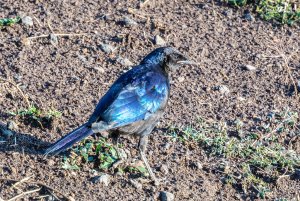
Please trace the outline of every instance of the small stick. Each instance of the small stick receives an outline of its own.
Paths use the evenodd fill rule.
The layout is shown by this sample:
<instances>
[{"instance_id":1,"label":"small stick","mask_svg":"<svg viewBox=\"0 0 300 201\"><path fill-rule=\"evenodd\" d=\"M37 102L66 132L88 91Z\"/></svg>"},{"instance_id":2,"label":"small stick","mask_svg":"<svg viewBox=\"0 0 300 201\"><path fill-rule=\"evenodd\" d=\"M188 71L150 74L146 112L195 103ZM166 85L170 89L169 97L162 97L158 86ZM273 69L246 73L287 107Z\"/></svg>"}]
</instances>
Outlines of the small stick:
<instances>
[{"instance_id":1,"label":"small stick","mask_svg":"<svg viewBox=\"0 0 300 201\"><path fill-rule=\"evenodd\" d=\"M146 6L146 4L150 1L148 0L143 1L145 2L140 3L140 8L144 8L142 7Z\"/></svg>"},{"instance_id":2,"label":"small stick","mask_svg":"<svg viewBox=\"0 0 300 201\"><path fill-rule=\"evenodd\" d=\"M52 35L59 36L79 36L86 35L86 33L81 33L83 34L54 34ZM26 38L28 39L32 39L43 38L49 37L49 33L48 35L43 34L45 35L35 36Z\"/></svg>"},{"instance_id":3,"label":"small stick","mask_svg":"<svg viewBox=\"0 0 300 201\"><path fill-rule=\"evenodd\" d=\"M34 16L33 17L37 22L40 27L42 27L42 26L39 20Z\"/></svg>"},{"instance_id":4,"label":"small stick","mask_svg":"<svg viewBox=\"0 0 300 201\"><path fill-rule=\"evenodd\" d=\"M32 174L31 176L24 178L14 184L11 188L15 188L22 183L27 181L34 176Z\"/></svg>"},{"instance_id":5,"label":"small stick","mask_svg":"<svg viewBox=\"0 0 300 201\"><path fill-rule=\"evenodd\" d=\"M28 106L29 108L31 105L27 97L19 87L18 85L11 81L7 79L1 78L0 76L0 81L9 83L10 84L14 86L19 92L24 99L26 103Z\"/></svg>"},{"instance_id":6,"label":"small stick","mask_svg":"<svg viewBox=\"0 0 300 201\"><path fill-rule=\"evenodd\" d=\"M32 191L23 192L20 194L8 200L8 201L12 201L17 200L17 199L29 194L36 192L41 190L41 188L37 188L39 189L30 190Z\"/></svg>"},{"instance_id":7,"label":"small stick","mask_svg":"<svg viewBox=\"0 0 300 201\"><path fill-rule=\"evenodd\" d=\"M70 199L69 197L65 195L61 192L60 191L53 188L41 182L30 182L24 181L27 183L38 185L42 186L51 191L56 192L61 195L68 200ZM6 181L15 182L19 182L18 180L12 179L0 178L0 182L1 180ZM55 197L57 197L53 195L52 192L49 192Z\"/></svg>"}]
</instances>

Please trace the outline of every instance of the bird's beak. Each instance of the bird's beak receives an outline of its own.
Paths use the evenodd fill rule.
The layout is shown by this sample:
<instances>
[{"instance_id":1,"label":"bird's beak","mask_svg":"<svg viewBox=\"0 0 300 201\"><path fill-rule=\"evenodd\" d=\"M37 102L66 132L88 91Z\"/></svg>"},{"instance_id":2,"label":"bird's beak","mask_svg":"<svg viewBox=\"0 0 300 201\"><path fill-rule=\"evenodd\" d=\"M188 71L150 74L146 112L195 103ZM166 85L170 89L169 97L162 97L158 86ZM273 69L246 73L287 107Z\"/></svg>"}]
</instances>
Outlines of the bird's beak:
<instances>
[{"instance_id":1,"label":"bird's beak","mask_svg":"<svg viewBox=\"0 0 300 201\"><path fill-rule=\"evenodd\" d=\"M187 60L179 61L176 63L183 65L198 65L199 63L192 61L188 59Z\"/></svg>"}]
</instances>

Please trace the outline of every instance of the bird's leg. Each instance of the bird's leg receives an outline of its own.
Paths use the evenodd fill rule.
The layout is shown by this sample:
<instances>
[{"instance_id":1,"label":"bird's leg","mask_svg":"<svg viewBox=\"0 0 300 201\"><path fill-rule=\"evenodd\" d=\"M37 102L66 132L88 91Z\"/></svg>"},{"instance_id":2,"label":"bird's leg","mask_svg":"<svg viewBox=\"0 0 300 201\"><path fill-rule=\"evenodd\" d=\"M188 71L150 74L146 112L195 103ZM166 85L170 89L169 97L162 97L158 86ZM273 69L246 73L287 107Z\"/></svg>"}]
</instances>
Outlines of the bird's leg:
<instances>
[{"instance_id":1,"label":"bird's leg","mask_svg":"<svg viewBox=\"0 0 300 201\"><path fill-rule=\"evenodd\" d=\"M121 155L118 147L119 135L119 133L114 132L111 134L113 146L115 147L117 154L118 160L114 163L112 167L115 169L122 163L124 162L124 160Z\"/></svg>"},{"instance_id":2,"label":"bird's leg","mask_svg":"<svg viewBox=\"0 0 300 201\"><path fill-rule=\"evenodd\" d=\"M148 142L148 136L146 135L142 136L141 136L139 140L139 146L138 144L140 154L143 161L145 165L147 170L149 173L152 180L154 181L155 185L159 185L159 182L152 171L147 159L145 155L146 149Z\"/></svg>"}]
</instances>

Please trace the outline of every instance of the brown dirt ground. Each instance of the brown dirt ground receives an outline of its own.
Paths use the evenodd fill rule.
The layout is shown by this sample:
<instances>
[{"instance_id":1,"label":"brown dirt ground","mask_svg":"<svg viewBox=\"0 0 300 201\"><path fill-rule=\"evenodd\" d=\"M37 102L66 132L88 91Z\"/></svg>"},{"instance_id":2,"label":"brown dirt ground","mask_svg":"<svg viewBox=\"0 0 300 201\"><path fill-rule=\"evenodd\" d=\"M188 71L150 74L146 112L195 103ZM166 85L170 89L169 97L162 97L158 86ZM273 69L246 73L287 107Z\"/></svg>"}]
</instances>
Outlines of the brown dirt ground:
<instances>
[{"instance_id":1,"label":"brown dirt ground","mask_svg":"<svg viewBox=\"0 0 300 201\"><path fill-rule=\"evenodd\" d=\"M55 108L63 113L63 117L50 128L46 129L31 126L15 119L21 132L17 137L17 147L7 143L0 144L0 177L18 180L32 175L31 181L38 181L48 185L77 200L157 200L160 191L164 190L174 193L177 200L230 200L253 199L252 195L245 195L240 191L222 183L219 175L209 168L214 164L214 158L207 158L204 151L199 147L193 147L170 141L168 137L162 135L163 129L171 125L183 127L195 121L198 117L226 121L232 121L237 117L245 121L246 127L250 127L248 120L266 115L271 111L289 108L294 111L299 111L299 103L295 95L291 96L292 82L283 58L277 55L286 55L292 76L295 80L300 79L299 49L300 41L299 27L276 27L257 18L253 23L242 19L244 9L236 10L217 3L203 2L195 0L151 1L144 8L138 8L138 1L97 1L93 0L47 1L2 1L0 3L0 18L24 14L35 17L33 28L20 24L0 30L0 77L13 79L28 96L30 101L44 109ZM106 187L90 182L94 174L87 168L80 171L68 171L61 168L61 156L44 160L40 154L47 144L54 141L87 120L98 100L118 76L128 68L114 61L119 54L138 64L142 57L156 47L151 39L158 33L170 43L201 64L199 66L185 67L172 75L172 90L168 108L164 118L152 134L148 148L149 160L157 175L165 180L160 187L155 187L150 184L144 184L141 190L134 188L128 181L127 177L113 176L110 185ZM26 107L25 102L13 86L0 81L0 121L7 122L10 118L6 112ZM282 198L292 199L299 196L300 188L299 180L283 178L280 184L274 185L269 199ZM48 38L34 39L29 46L21 42L23 38L52 33L87 33L87 36L60 37L57 45L51 44ZM11 190L11 182L1 180L0 185L0 198L8 199L18 194L21 190ZM106 54L99 47L102 42L118 48L111 54ZM139 24L135 26L124 26L120 21L127 15ZM226 85L231 90L227 96L212 89L220 85ZM244 71L243 66L247 64L257 66L257 71ZM123 139L125 146L135 154L135 145ZM158 170L161 164L167 165L169 172L164 175ZM190 165L198 161L203 165L204 169L197 169ZM43 189L37 194L44 195L49 193ZM295 143L295 149L300 153L299 143ZM33 200L32 195L27 195L24 200ZM134 14L127 12L129 8L136 9ZM164 149L166 142L171 145L168 150ZM27 186L27 190L34 188L34 184ZM233 12L229 15L223 15L228 10ZM183 77L184 81L180 83L178 77Z\"/></svg>"}]
</instances>

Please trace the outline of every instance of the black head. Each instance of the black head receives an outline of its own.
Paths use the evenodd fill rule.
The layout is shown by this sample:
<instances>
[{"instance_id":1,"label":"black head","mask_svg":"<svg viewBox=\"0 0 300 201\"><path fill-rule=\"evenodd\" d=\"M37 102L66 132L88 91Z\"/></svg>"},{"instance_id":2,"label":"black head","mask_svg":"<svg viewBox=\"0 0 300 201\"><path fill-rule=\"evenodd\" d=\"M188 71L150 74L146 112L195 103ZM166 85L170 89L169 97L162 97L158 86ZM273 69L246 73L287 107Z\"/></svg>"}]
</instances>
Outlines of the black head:
<instances>
[{"instance_id":1,"label":"black head","mask_svg":"<svg viewBox=\"0 0 300 201\"><path fill-rule=\"evenodd\" d=\"M190 60L176 49L172 47L160 47L162 48L158 48L153 51L144 58L141 63L146 63L151 64L158 65L164 68L165 71L172 71L177 69L181 66L185 64L194 64Z\"/></svg>"}]
</instances>

